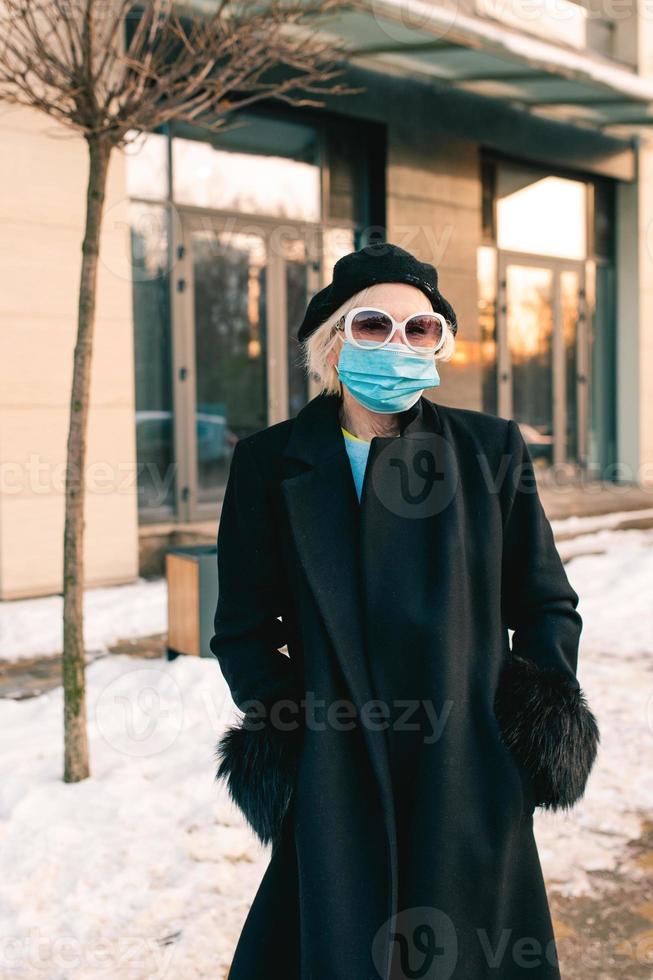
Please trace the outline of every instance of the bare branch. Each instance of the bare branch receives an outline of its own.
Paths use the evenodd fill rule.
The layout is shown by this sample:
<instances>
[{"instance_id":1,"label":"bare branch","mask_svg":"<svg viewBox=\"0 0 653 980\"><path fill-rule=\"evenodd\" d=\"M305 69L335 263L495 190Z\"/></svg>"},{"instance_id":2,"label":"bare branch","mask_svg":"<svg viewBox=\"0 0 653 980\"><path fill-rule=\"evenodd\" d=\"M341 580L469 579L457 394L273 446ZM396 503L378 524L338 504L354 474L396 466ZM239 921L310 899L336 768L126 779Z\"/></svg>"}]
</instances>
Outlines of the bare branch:
<instances>
[{"instance_id":1,"label":"bare branch","mask_svg":"<svg viewBox=\"0 0 653 980\"><path fill-rule=\"evenodd\" d=\"M323 96L350 94L360 91L338 81L347 49L325 31L328 18L361 6L363 0L273 0L255 5L239 0L221 0L206 14L174 0L4 0L0 15L0 101L34 107L88 138L107 138L113 146L125 145L128 132L149 130L175 119L198 123L213 132L224 128L224 116L264 99L276 98L291 105L320 106Z\"/></svg>"}]
</instances>

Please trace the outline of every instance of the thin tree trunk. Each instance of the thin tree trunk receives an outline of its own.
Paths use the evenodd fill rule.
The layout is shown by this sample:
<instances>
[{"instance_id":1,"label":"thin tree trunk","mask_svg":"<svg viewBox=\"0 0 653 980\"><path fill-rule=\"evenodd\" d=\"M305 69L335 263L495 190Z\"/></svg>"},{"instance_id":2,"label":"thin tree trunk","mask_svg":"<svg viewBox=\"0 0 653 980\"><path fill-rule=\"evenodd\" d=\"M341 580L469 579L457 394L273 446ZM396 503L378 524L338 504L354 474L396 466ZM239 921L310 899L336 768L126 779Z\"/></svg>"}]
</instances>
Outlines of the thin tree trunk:
<instances>
[{"instance_id":1,"label":"thin tree trunk","mask_svg":"<svg viewBox=\"0 0 653 980\"><path fill-rule=\"evenodd\" d=\"M97 272L101 222L111 148L108 142L88 137L89 169L86 212L78 306L78 325L74 359L67 451L63 575L63 677L64 699L64 782L77 782L90 775L86 720L84 630L83 625L84 565L84 492L93 332L95 316Z\"/></svg>"}]
</instances>

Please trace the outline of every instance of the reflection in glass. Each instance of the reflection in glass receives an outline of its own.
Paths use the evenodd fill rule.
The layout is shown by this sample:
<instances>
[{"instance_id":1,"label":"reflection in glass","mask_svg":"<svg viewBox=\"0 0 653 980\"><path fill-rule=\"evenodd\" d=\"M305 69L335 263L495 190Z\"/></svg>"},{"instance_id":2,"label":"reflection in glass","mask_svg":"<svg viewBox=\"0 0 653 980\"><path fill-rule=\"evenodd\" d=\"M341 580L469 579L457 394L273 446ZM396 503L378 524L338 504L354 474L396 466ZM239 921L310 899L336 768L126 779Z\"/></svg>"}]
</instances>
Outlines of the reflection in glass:
<instances>
[{"instance_id":1,"label":"reflection in glass","mask_svg":"<svg viewBox=\"0 0 653 980\"><path fill-rule=\"evenodd\" d=\"M589 465L594 476L600 479L612 478L615 473L613 467L617 459L616 406L616 331L615 327L616 277L614 265L599 263L596 268L596 281L592 328L590 357L591 373L591 400L589 446Z\"/></svg>"},{"instance_id":2,"label":"reflection in glass","mask_svg":"<svg viewBox=\"0 0 653 980\"><path fill-rule=\"evenodd\" d=\"M503 165L498 168L497 185L497 245L502 249L577 259L586 258L586 226L587 186L580 181L551 176L542 177L525 168Z\"/></svg>"},{"instance_id":3,"label":"reflection in glass","mask_svg":"<svg viewBox=\"0 0 653 980\"><path fill-rule=\"evenodd\" d=\"M171 372L171 325L169 295L168 252L168 222L165 208L132 202L129 207L133 274L133 310L134 332L137 468L139 509L174 508L173 410Z\"/></svg>"},{"instance_id":4,"label":"reflection in glass","mask_svg":"<svg viewBox=\"0 0 653 980\"><path fill-rule=\"evenodd\" d=\"M354 230L350 228L332 227L324 228L323 239L323 273L327 276L329 283L332 278L333 267L338 259L352 251L355 250L355 239Z\"/></svg>"},{"instance_id":5,"label":"reflection in glass","mask_svg":"<svg viewBox=\"0 0 653 980\"><path fill-rule=\"evenodd\" d=\"M142 198L150 200L165 200L168 195L168 140L165 135L150 133L139 136L123 150L126 160L126 183L128 195L133 198Z\"/></svg>"},{"instance_id":6,"label":"reflection in glass","mask_svg":"<svg viewBox=\"0 0 653 980\"><path fill-rule=\"evenodd\" d=\"M194 284L196 368L196 414L198 502L216 501L224 489L233 448L238 439L267 425L266 342L266 284L267 262L265 242L259 235L208 230L193 231L191 238Z\"/></svg>"},{"instance_id":7,"label":"reflection in glass","mask_svg":"<svg viewBox=\"0 0 653 980\"><path fill-rule=\"evenodd\" d=\"M328 177L326 210L329 221L344 223L349 222L354 223L359 219L357 211L361 204L360 186L362 181L361 152L361 139L353 139L351 127L334 125L328 128L326 136L326 150L328 170Z\"/></svg>"},{"instance_id":8,"label":"reflection in glass","mask_svg":"<svg viewBox=\"0 0 653 980\"><path fill-rule=\"evenodd\" d=\"M288 417L294 417L308 401L308 378L299 358L299 344L297 340L297 331L303 319L308 301L308 270L305 241L300 240L285 242L286 314L288 341Z\"/></svg>"},{"instance_id":9,"label":"reflection in glass","mask_svg":"<svg viewBox=\"0 0 653 980\"><path fill-rule=\"evenodd\" d=\"M566 394L566 454L568 461L578 461L578 405L577 388L578 366L577 354L578 324L580 312L579 277L578 272L571 270L563 270L560 274L560 293L565 366Z\"/></svg>"},{"instance_id":10,"label":"reflection in glass","mask_svg":"<svg viewBox=\"0 0 653 980\"><path fill-rule=\"evenodd\" d=\"M294 160L279 156L230 151L216 148L208 143L175 137L172 145L174 198L177 203L215 209L316 221L320 219L320 167L314 163Z\"/></svg>"},{"instance_id":11,"label":"reflection in glass","mask_svg":"<svg viewBox=\"0 0 653 980\"><path fill-rule=\"evenodd\" d=\"M506 272L507 330L512 369L512 416L519 425L534 461L541 460L549 464L553 463L553 389L552 385L553 331L553 273L551 269L508 264Z\"/></svg>"},{"instance_id":12,"label":"reflection in glass","mask_svg":"<svg viewBox=\"0 0 653 980\"><path fill-rule=\"evenodd\" d=\"M478 302L481 343L481 361L483 410L495 414L498 410L497 372L496 302L497 272L496 268L497 258L496 248L489 246L480 246L477 252Z\"/></svg>"},{"instance_id":13,"label":"reflection in glass","mask_svg":"<svg viewBox=\"0 0 653 980\"><path fill-rule=\"evenodd\" d=\"M614 259L616 248L615 194L617 182L606 178L596 178L594 188L594 250L596 255L609 259Z\"/></svg>"}]
</instances>

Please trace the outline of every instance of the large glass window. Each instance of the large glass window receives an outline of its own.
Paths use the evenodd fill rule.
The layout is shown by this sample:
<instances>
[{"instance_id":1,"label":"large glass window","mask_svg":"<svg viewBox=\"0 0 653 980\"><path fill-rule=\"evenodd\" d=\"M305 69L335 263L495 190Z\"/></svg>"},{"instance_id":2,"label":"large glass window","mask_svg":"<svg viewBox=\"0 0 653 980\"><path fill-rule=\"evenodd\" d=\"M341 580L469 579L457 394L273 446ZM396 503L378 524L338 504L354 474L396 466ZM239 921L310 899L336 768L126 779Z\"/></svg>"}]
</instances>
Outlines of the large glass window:
<instances>
[{"instance_id":1,"label":"large glass window","mask_svg":"<svg viewBox=\"0 0 653 980\"><path fill-rule=\"evenodd\" d=\"M309 279L310 275L309 258L305 241L301 239L285 241L285 294L286 316L288 328L288 413L290 417L295 416L308 400L308 378L300 358L299 343L296 338L297 331L302 321L309 299Z\"/></svg>"},{"instance_id":2,"label":"large glass window","mask_svg":"<svg viewBox=\"0 0 653 980\"><path fill-rule=\"evenodd\" d=\"M364 178L363 169L363 158L360 151L360 142L353 138L351 126L338 125L330 127L326 135L327 187L326 211L329 219L334 222L356 224L360 218L359 213L362 201L361 186Z\"/></svg>"},{"instance_id":3,"label":"large glass window","mask_svg":"<svg viewBox=\"0 0 653 980\"><path fill-rule=\"evenodd\" d=\"M165 200L168 195L169 178L168 169L168 137L161 134L151 133L138 135L125 149L126 161L126 177L127 191L130 197L151 200Z\"/></svg>"},{"instance_id":4,"label":"large glass window","mask_svg":"<svg viewBox=\"0 0 653 980\"><path fill-rule=\"evenodd\" d=\"M266 288L267 258L265 240L254 234L223 233L209 229L191 233L194 292L196 407L197 503L213 501L224 487L231 454L237 439L258 430L266 424L267 391L266 382Z\"/></svg>"},{"instance_id":5,"label":"large glass window","mask_svg":"<svg viewBox=\"0 0 653 980\"><path fill-rule=\"evenodd\" d=\"M617 471L614 467L617 457L616 412L616 302L615 181L604 178L596 180L594 187L595 202L593 222L595 262L589 265L593 274L588 291L590 347L589 368L590 401L588 463L591 472L599 479L605 478L605 474L616 475Z\"/></svg>"},{"instance_id":6,"label":"large glass window","mask_svg":"<svg viewBox=\"0 0 653 980\"><path fill-rule=\"evenodd\" d=\"M618 474L613 465L617 459L616 428L616 372L615 303L616 293L614 264L599 261L596 266L594 311L591 320L592 327L590 341L590 422L588 464L591 472L597 479L613 478Z\"/></svg>"},{"instance_id":7,"label":"large glass window","mask_svg":"<svg viewBox=\"0 0 653 980\"><path fill-rule=\"evenodd\" d=\"M501 165L497 171L496 196L497 218L497 244L500 249L573 259L585 259L587 252L586 231L587 209L587 188L585 182L553 176L541 176L531 170L512 165Z\"/></svg>"},{"instance_id":8,"label":"large glass window","mask_svg":"<svg viewBox=\"0 0 653 980\"><path fill-rule=\"evenodd\" d=\"M518 419L535 457L546 463L562 462L605 472L615 458L615 325L614 270L615 255L614 182L603 178L575 178L550 175L539 168L485 153L481 160L483 242L477 256L483 409Z\"/></svg>"},{"instance_id":9,"label":"large glass window","mask_svg":"<svg viewBox=\"0 0 653 980\"><path fill-rule=\"evenodd\" d=\"M497 368L498 347L497 328L497 254L494 246L480 246L477 253L478 297L478 311L481 341L481 357L483 410L494 414L498 413Z\"/></svg>"},{"instance_id":10,"label":"large glass window","mask_svg":"<svg viewBox=\"0 0 653 980\"><path fill-rule=\"evenodd\" d=\"M534 460L542 459L550 465L553 461L553 337L554 333L553 292L553 271L547 267L508 265L506 272L507 338L512 370L512 416L520 425Z\"/></svg>"},{"instance_id":11,"label":"large glass window","mask_svg":"<svg viewBox=\"0 0 653 980\"><path fill-rule=\"evenodd\" d=\"M133 229L133 248L139 492L140 507L156 520L156 511L177 505L180 519L199 519L212 514L224 491L233 447L239 438L299 412L309 397L308 377L300 360L296 334L310 297L329 276L336 259L361 245L362 227L381 224L369 200L381 199L377 172L371 182L367 146L360 121L325 119L295 110L292 121L273 111L241 113L215 134L175 121L166 132L141 135L126 152L127 183L135 216L146 226ZM375 168L378 164L381 134L374 128Z\"/></svg>"},{"instance_id":12,"label":"large glass window","mask_svg":"<svg viewBox=\"0 0 653 980\"><path fill-rule=\"evenodd\" d=\"M615 242L616 233L615 224L615 182L607 179L596 179L594 186L594 221L593 225L594 235L594 252L596 256L606 260L614 260L616 251Z\"/></svg>"},{"instance_id":13,"label":"large glass window","mask_svg":"<svg viewBox=\"0 0 653 980\"><path fill-rule=\"evenodd\" d=\"M565 436L566 452L569 459L576 460L579 454L578 434L579 412L578 381L579 374L578 351L579 330L581 314L580 302L581 294L581 284L579 274L576 270L565 269L560 272L560 309L562 340L564 351L564 380L566 431Z\"/></svg>"},{"instance_id":14,"label":"large glass window","mask_svg":"<svg viewBox=\"0 0 653 980\"><path fill-rule=\"evenodd\" d=\"M132 202L130 206L131 246L132 254L135 372L136 428L139 506L144 509L169 510L173 507L175 486L171 335L169 265L169 233L167 211L161 206Z\"/></svg>"},{"instance_id":15,"label":"large glass window","mask_svg":"<svg viewBox=\"0 0 653 980\"><path fill-rule=\"evenodd\" d=\"M268 118L252 113L239 113L236 121L231 120L225 130L210 134L186 124L174 123L172 144L173 198L177 204L246 214L288 218L311 222L319 221L321 216L321 179L319 137L315 127L285 120Z\"/></svg>"}]
</instances>

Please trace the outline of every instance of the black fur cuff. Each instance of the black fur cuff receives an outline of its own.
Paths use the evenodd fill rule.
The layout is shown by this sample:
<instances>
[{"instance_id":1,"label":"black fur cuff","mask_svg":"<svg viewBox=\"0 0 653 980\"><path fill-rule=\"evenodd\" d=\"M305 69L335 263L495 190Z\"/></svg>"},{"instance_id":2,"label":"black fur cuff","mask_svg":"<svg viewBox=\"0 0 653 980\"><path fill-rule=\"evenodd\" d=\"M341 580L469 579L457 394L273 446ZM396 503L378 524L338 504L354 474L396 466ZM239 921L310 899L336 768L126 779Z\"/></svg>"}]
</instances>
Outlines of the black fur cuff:
<instances>
[{"instance_id":1,"label":"black fur cuff","mask_svg":"<svg viewBox=\"0 0 653 980\"><path fill-rule=\"evenodd\" d=\"M495 698L494 707L503 740L532 776L535 805L551 810L569 809L583 796L588 778L596 757L600 738L597 722L587 703L581 688L572 684L567 676L551 668L541 668L533 662L513 654L502 670Z\"/></svg>"},{"instance_id":2,"label":"black fur cuff","mask_svg":"<svg viewBox=\"0 0 653 980\"><path fill-rule=\"evenodd\" d=\"M275 726L269 718L245 715L240 722L227 728L217 743L216 755L219 765L215 778L225 780L230 797L243 814L250 826L264 844L274 844L279 838L283 821L289 806L293 790L297 764L299 740L299 726L284 728Z\"/></svg>"}]
</instances>

